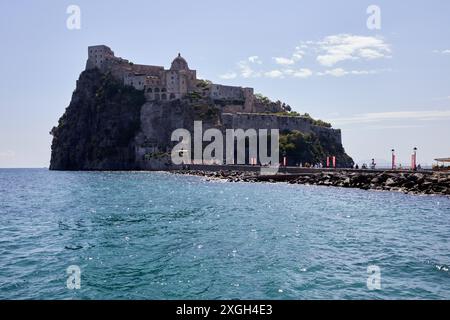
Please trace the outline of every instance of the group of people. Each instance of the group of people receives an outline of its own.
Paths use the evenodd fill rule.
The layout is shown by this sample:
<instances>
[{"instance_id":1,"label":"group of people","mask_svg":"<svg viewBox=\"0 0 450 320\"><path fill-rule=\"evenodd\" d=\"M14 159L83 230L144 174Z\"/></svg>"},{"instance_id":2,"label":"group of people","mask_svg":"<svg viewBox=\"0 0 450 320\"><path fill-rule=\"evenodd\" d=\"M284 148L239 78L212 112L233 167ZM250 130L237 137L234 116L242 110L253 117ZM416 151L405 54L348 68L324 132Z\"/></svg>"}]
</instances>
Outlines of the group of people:
<instances>
[{"instance_id":1,"label":"group of people","mask_svg":"<svg viewBox=\"0 0 450 320\"><path fill-rule=\"evenodd\" d=\"M376 161L372 161L371 165L370 163L370 167L371 170L375 170L377 165L375 162ZM367 168L368 170L369 166L365 163L363 163L361 167L361 169L366 170ZM403 170L403 168L401 164L399 164L393 169L399 170ZM422 168L420 164L418 164L413 170L417 171L418 170L422 170ZM353 168L358 170L360 168L358 164L355 164Z\"/></svg>"},{"instance_id":2,"label":"group of people","mask_svg":"<svg viewBox=\"0 0 450 320\"><path fill-rule=\"evenodd\" d=\"M321 163L312 164L305 162L307 163L297 163L297 165L295 166L302 168L315 168L317 169L322 168L325 166Z\"/></svg>"}]
</instances>

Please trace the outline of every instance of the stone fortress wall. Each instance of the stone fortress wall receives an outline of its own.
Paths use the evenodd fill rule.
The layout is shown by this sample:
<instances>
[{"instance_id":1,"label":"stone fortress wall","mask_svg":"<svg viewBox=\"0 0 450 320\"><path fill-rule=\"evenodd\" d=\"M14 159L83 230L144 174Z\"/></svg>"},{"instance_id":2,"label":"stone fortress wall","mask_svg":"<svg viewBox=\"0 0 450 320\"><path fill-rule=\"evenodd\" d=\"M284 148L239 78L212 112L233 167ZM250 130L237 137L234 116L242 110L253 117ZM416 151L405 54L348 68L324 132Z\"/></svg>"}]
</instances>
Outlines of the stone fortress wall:
<instances>
[{"instance_id":1,"label":"stone fortress wall","mask_svg":"<svg viewBox=\"0 0 450 320\"><path fill-rule=\"evenodd\" d=\"M292 131L297 130L306 133L313 133L322 136L326 136L339 145L342 143L341 134L341 130L318 126L311 123L311 119L304 117L297 117L252 113L222 113L222 123L225 128L240 129L246 130L249 129L257 129L255 130L264 129L278 129L281 131Z\"/></svg>"}]
</instances>

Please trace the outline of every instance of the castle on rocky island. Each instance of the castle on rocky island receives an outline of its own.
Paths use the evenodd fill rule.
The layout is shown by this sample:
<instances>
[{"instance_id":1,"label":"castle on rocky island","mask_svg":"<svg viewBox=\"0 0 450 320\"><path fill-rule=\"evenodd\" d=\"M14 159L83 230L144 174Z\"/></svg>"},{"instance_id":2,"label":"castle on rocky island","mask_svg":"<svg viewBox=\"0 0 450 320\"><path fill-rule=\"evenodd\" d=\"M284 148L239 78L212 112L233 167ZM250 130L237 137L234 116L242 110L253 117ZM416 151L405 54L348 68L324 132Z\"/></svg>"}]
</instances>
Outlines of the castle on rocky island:
<instances>
[{"instance_id":1,"label":"castle on rocky island","mask_svg":"<svg viewBox=\"0 0 450 320\"><path fill-rule=\"evenodd\" d=\"M88 47L88 58L86 66L87 70L97 68L104 72L109 71L117 78L122 80L125 85L133 86L135 89L144 91L147 101L169 101L181 99L191 94L196 94L203 98L209 98L213 100L227 102L227 112L246 112L251 113L265 110L267 106L255 100L254 89L235 86L230 86L218 84L214 84L208 81L197 79L197 71L190 69L187 62L180 54L172 61L170 69L166 69L161 66L143 65L135 64L125 59L115 56L113 51L107 45L98 45ZM279 109L281 112L281 103L274 103L271 109Z\"/></svg>"},{"instance_id":2,"label":"castle on rocky island","mask_svg":"<svg viewBox=\"0 0 450 320\"><path fill-rule=\"evenodd\" d=\"M190 69L188 63L180 54L173 60L169 69L160 66L140 65L116 56L110 48L104 45L89 47L86 68L80 75L70 103L56 126L50 130L53 137L50 169L55 170L164 170L176 167L170 162L171 151L177 142L172 140L172 133L181 128L196 136L195 122L201 122L202 130L215 129L225 136L229 130L244 133L240 140L253 139L257 131L276 129L280 132L280 150L286 153L288 164L294 165L299 162L319 163L331 155L335 156L339 167L349 167L354 164L342 146L341 131L322 121L291 111L289 106L279 101L274 102L248 88L221 85L197 78L196 70Z\"/></svg>"}]
</instances>

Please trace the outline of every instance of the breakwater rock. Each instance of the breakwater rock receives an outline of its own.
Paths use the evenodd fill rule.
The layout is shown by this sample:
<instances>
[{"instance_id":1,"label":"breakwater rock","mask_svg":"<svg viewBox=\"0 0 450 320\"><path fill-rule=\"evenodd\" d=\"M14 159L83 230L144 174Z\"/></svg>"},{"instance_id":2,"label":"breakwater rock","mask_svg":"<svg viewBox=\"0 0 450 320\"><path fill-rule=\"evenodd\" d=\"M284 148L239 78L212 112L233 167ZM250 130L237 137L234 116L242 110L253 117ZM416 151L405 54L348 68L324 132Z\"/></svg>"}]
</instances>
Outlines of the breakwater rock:
<instances>
[{"instance_id":1,"label":"breakwater rock","mask_svg":"<svg viewBox=\"0 0 450 320\"><path fill-rule=\"evenodd\" d=\"M267 182L271 183L282 182L286 182L292 184L298 184L341 187L346 188L357 188L367 190L373 190L399 192L410 194L414 194L443 195L450 196L450 173L415 172L371 171L324 171L316 170L309 173L295 174L282 174L267 176L259 175L255 172L246 172L225 170L212 172L199 170L181 170L176 173L204 176L208 179L224 179L230 182Z\"/></svg>"}]
</instances>

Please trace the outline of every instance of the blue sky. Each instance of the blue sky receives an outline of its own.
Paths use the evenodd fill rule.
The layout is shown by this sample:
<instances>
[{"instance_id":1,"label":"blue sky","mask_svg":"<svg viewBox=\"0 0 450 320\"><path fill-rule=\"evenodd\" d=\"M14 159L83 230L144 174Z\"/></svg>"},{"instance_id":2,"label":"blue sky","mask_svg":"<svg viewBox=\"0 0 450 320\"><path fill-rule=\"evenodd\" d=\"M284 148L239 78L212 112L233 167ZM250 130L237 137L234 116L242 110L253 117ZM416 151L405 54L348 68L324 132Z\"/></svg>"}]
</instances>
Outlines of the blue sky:
<instances>
[{"instance_id":1,"label":"blue sky","mask_svg":"<svg viewBox=\"0 0 450 320\"><path fill-rule=\"evenodd\" d=\"M418 147L418 162L430 164L435 157L450 156L450 2L446 1L282 1L117 1L17 1L0 2L0 34L2 41L0 65L0 167L44 167L49 165L51 138L49 132L68 105L78 77L85 65L88 45L107 44L119 55L136 63L168 66L179 51L201 77L219 83L248 86L273 99L285 101L297 111L332 122L334 127L342 129L344 148L356 160L389 159L391 149L396 148L401 163L408 164L412 147ZM67 7L73 4L81 8L81 30L70 30L66 28ZM381 11L381 30L368 30L366 23L369 16L366 12L368 5L377 5Z\"/></svg>"}]
</instances>

